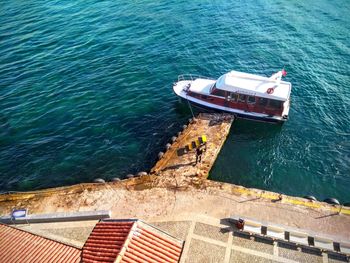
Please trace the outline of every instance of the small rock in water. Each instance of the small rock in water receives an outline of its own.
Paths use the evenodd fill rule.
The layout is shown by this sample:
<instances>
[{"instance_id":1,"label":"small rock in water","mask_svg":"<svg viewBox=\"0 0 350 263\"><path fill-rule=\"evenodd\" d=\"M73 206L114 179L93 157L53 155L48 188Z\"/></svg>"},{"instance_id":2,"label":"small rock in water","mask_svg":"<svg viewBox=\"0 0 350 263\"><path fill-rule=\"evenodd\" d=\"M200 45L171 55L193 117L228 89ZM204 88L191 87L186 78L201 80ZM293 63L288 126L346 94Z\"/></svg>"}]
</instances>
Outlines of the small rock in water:
<instances>
[{"instance_id":1,"label":"small rock in water","mask_svg":"<svg viewBox=\"0 0 350 263\"><path fill-rule=\"evenodd\" d=\"M147 174L147 172L139 172L137 175L141 177L142 176L146 176Z\"/></svg>"},{"instance_id":2,"label":"small rock in water","mask_svg":"<svg viewBox=\"0 0 350 263\"><path fill-rule=\"evenodd\" d=\"M111 182L112 181L113 182L117 182L121 181L121 179L117 177L116 178L112 178Z\"/></svg>"},{"instance_id":3,"label":"small rock in water","mask_svg":"<svg viewBox=\"0 0 350 263\"><path fill-rule=\"evenodd\" d=\"M95 178L93 182L96 183L105 183L105 180L100 178L96 178L96 180Z\"/></svg>"}]
</instances>

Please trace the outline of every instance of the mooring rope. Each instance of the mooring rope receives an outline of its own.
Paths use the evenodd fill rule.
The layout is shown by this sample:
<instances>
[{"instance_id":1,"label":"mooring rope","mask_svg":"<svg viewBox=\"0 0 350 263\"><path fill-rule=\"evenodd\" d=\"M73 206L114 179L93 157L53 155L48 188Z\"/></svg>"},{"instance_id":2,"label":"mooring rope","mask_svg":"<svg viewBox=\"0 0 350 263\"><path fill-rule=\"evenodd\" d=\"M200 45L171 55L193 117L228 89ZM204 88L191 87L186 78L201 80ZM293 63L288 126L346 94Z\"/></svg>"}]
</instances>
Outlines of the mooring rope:
<instances>
[{"instance_id":1,"label":"mooring rope","mask_svg":"<svg viewBox=\"0 0 350 263\"><path fill-rule=\"evenodd\" d=\"M187 102L191 112L193 118L195 118L192 108L188 99L188 95L187 94L188 94L188 90L186 90L186 98Z\"/></svg>"}]
</instances>

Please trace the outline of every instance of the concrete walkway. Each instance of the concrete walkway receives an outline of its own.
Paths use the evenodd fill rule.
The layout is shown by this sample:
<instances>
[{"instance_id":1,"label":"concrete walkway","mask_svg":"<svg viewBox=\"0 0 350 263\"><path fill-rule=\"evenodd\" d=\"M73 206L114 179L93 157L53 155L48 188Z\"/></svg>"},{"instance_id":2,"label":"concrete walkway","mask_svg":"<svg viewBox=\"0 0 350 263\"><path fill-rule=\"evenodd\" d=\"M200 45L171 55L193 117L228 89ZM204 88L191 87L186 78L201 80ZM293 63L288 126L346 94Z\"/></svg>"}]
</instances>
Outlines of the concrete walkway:
<instances>
[{"instance_id":1,"label":"concrete walkway","mask_svg":"<svg viewBox=\"0 0 350 263\"><path fill-rule=\"evenodd\" d=\"M283 262L287 263L296 262L349 262L349 258L343 255L335 254L322 253L318 250L305 248L301 249L291 244L276 242L261 238L248 236L239 232L235 232L229 224L224 224L217 219L208 217L195 217L192 221L153 222L153 224L179 238L185 239L185 244L181 260L182 263L223 262L223 263L244 262Z\"/></svg>"},{"instance_id":2,"label":"concrete walkway","mask_svg":"<svg viewBox=\"0 0 350 263\"><path fill-rule=\"evenodd\" d=\"M18 228L32 233L38 235L60 242L79 248L82 248L84 244L94 227L98 221L94 220L95 221L77 221L71 222L49 223L37 223L17 225L15 226Z\"/></svg>"},{"instance_id":3,"label":"concrete walkway","mask_svg":"<svg viewBox=\"0 0 350 263\"><path fill-rule=\"evenodd\" d=\"M212 217L198 216L192 216L192 220L182 221L165 221L151 222L151 224L167 232L175 237L185 241L184 247L181 259L181 263L211 263L216 262L220 263L247 262L282 262L286 263L297 262L318 262L322 263L333 262L349 262L349 258L344 255L333 253L322 253L318 250L305 248L301 249L291 244L276 242L262 238L254 237L235 231L231 225L225 220L221 220ZM97 221L82 221L80 222L48 223L25 225L17 225L18 228L61 242L82 248L85 242Z\"/></svg>"}]
</instances>

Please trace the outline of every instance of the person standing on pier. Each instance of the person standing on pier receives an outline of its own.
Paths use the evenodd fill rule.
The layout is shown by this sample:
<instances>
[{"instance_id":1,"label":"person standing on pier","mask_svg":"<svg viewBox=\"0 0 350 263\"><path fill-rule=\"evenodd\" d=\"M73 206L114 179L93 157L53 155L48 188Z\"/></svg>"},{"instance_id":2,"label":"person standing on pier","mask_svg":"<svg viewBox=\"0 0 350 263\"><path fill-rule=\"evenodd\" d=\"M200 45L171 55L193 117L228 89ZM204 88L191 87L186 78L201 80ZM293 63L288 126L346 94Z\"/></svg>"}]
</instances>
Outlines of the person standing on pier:
<instances>
[{"instance_id":1,"label":"person standing on pier","mask_svg":"<svg viewBox=\"0 0 350 263\"><path fill-rule=\"evenodd\" d=\"M202 160L202 155L205 150L206 152L206 144L204 144L206 143L202 144L197 148L196 149L196 160L195 164L196 166L198 162L199 164Z\"/></svg>"}]
</instances>

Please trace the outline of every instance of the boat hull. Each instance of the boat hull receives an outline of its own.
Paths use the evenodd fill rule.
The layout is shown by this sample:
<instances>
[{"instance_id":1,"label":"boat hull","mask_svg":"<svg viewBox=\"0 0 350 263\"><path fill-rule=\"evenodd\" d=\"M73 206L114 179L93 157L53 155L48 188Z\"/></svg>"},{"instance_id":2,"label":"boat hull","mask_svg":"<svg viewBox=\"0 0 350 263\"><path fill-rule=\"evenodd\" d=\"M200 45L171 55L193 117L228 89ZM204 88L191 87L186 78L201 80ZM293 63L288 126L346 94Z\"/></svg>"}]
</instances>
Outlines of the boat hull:
<instances>
[{"instance_id":1,"label":"boat hull","mask_svg":"<svg viewBox=\"0 0 350 263\"><path fill-rule=\"evenodd\" d=\"M238 112L234 112L233 110L225 110L217 109L214 107L210 107L191 101L181 97L179 97L182 102L185 103L189 103L198 110L213 113L225 112L226 113L232 114L237 118L255 121L269 123L278 124L282 124L287 120L285 119L277 119L269 117L254 116L253 114L246 114Z\"/></svg>"}]
</instances>

